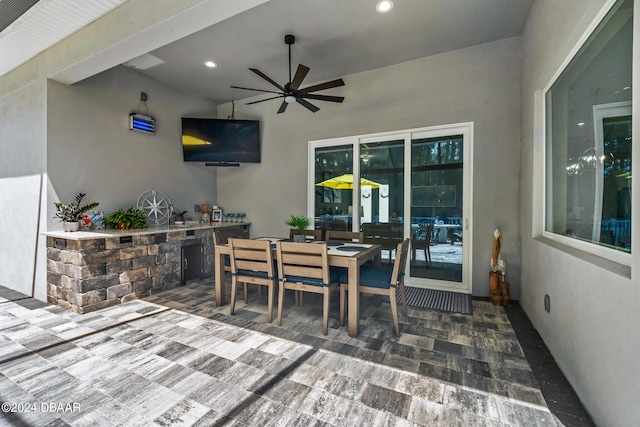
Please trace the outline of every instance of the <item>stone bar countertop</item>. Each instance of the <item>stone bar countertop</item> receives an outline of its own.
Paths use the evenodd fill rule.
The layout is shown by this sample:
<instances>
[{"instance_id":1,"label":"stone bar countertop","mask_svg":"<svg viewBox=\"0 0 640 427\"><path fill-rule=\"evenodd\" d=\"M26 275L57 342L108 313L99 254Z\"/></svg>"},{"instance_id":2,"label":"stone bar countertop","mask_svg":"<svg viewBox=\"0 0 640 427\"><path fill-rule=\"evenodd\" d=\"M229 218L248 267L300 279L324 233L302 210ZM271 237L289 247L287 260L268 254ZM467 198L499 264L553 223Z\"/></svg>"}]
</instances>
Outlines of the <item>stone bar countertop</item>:
<instances>
[{"instance_id":1,"label":"stone bar countertop","mask_svg":"<svg viewBox=\"0 0 640 427\"><path fill-rule=\"evenodd\" d=\"M59 230L43 232L42 234L49 237L60 238L71 240L84 240L91 239L108 238L124 236L145 235L169 232L221 228L230 228L242 226L249 226L251 222L237 223L229 222L204 224L196 222L178 225L153 226L141 229L127 229L123 230L117 229L85 230L70 232L66 232L63 230Z\"/></svg>"}]
</instances>

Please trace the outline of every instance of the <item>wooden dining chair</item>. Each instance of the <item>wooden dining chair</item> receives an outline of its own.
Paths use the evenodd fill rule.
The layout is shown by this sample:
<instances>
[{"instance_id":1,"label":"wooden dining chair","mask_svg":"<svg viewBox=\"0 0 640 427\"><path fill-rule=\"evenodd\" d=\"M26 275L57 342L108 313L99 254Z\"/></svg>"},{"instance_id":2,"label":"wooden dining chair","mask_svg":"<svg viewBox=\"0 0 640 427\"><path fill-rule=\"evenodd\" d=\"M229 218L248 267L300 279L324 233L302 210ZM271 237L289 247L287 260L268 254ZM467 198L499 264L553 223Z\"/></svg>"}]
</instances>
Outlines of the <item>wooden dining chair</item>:
<instances>
[{"instance_id":1,"label":"wooden dining chair","mask_svg":"<svg viewBox=\"0 0 640 427\"><path fill-rule=\"evenodd\" d=\"M388 251L389 255L389 261L391 261L393 257L393 252L396 248L398 244L402 242L403 238L403 224L399 223L380 223L376 224L372 223L363 223L361 228L363 232L364 238L363 242L370 244L379 244L382 246L382 250Z\"/></svg>"},{"instance_id":2,"label":"wooden dining chair","mask_svg":"<svg viewBox=\"0 0 640 427\"><path fill-rule=\"evenodd\" d=\"M425 229L423 233L423 225L420 229L416 236L413 237L411 241L412 261L415 262L416 260L416 254L417 250L423 250L425 255L425 259L427 267L431 266L431 253L430 255L431 238L433 234L434 224L431 223L424 226ZM422 235L420 234L424 234L424 239Z\"/></svg>"},{"instance_id":3,"label":"wooden dining chair","mask_svg":"<svg viewBox=\"0 0 640 427\"><path fill-rule=\"evenodd\" d=\"M348 231L334 230L330 229L325 231L325 241L330 242L330 241L334 242L357 243L363 243L363 232L354 232Z\"/></svg>"},{"instance_id":4,"label":"wooden dining chair","mask_svg":"<svg viewBox=\"0 0 640 427\"><path fill-rule=\"evenodd\" d=\"M289 237L292 241L294 235L303 234L308 238L306 239L317 240L322 240L323 230L321 229L310 229L304 230L304 233L300 233L300 231L296 229L290 229L290 233Z\"/></svg>"},{"instance_id":5,"label":"wooden dining chair","mask_svg":"<svg viewBox=\"0 0 640 427\"><path fill-rule=\"evenodd\" d=\"M278 306L278 325L281 325L284 302L284 296L285 290L289 289L299 292L310 292L323 294L323 334L328 335L328 319L330 295L333 290L337 289L339 283L338 279L343 269L329 267L328 259L327 246L325 242L315 244L277 241L276 244L278 277L280 282Z\"/></svg>"},{"instance_id":6,"label":"wooden dining chair","mask_svg":"<svg viewBox=\"0 0 640 427\"><path fill-rule=\"evenodd\" d=\"M248 284L255 284L268 287L268 322L272 322L273 307L275 288L277 284L277 277L275 269L271 244L269 240L257 240L230 238L228 242L230 250L230 254L232 281L230 311L230 315L234 315L237 289L237 283L240 282L244 284L244 295L245 303L248 303Z\"/></svg>"},{"instance_id":7,"label":"wooden dining chair","mask_svg":"<svg viewBox=\"0 0 640 427\"><path fill-rule=\"evenodd\" d=\"M244 229L240 226L238 227L234 227L214 228L213 233L213 237L214 245L227 245L229 238L244 238ZM225 255L225 259L224 266L225 271L231 271L230 265L230 257L227 255Z\"/></svg>"},{"instance_id":8,"label":"wooden dining chair","mask_svg":"<svg viewBox=\"0 0 640 427\"><path fill-rule=\"evenodd\" d=\"M406 239L398 244L396 250L396 257L393 268L364 265L360 267L360 273L358 289L358 293L364 293L387 296L389 296L394 326L394 331L396 336L400 335L397 309L396 292L399 288L401 299L403 315L407 316L406 299L404 285L404 278L408 251L410 239ZM348 290L348 273L343 272L340 277L340 323L344 326L345 301L345 295Z\"/></svg>"}]
</instances>

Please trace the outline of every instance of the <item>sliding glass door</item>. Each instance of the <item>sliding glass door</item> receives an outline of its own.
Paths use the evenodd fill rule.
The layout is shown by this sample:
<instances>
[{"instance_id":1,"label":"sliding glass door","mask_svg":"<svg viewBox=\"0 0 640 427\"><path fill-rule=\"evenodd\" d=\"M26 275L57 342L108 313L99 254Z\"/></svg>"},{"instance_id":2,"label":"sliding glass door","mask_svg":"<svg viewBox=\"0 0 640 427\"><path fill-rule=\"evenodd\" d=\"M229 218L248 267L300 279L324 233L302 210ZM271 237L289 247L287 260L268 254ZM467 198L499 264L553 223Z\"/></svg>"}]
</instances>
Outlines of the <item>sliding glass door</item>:
<instances>
[{"instance_id":1,"label":"sliding glass door","mask_svg":"<svg viewBox=\"0 0 640 427\"><path fill-rule=\"evenodd\" d=\"M389 228L398 234L397 239L411 238L410 254L406 272L406 283L415 286L471 293L470 259L471 156L472 123L394 132L382 134L309 142L310 193L308 210L315 216L316 227L358 231L376 224L389 224ZM390 264L395 260L395 251L383 249L383 261Z\"/></svg>"},{"instance_id":2,"label":"sliding glass door","mask_svg":"<svg viewBox=\"0 0 640 427\"><path fill-rule=\"evenodd\" d=\"M463 213L464 203L464 139L462 135L445 135L429 138L414 138L411 143L411 221L413 229L411 255L409 259L411 277L423 279L427 282L439 282L439 286L458 288L462 282L463 264L464 218Z\"/></svg>"}]
</instances>

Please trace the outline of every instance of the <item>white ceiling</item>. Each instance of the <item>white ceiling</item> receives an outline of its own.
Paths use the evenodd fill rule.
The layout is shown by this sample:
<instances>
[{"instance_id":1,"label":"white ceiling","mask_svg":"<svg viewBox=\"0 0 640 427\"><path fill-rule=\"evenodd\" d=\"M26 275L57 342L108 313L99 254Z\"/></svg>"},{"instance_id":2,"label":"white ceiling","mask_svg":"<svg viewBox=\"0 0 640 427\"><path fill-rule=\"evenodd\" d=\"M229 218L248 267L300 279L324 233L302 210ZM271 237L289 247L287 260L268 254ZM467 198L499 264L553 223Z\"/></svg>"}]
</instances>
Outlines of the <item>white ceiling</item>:
<instances>
[{"instance_id":1,"label":"white ceiling","mask_svg":"<svg viewBox=\"0 0 640 427\"><path fill-rule=\"evenodd\" d=\"M282 85L289 81L288 48L284 41L284 34L296 35L296 42L292 47L292 60L293 74L299 62L311 68L301 87L351 74L404 62L440 53L521 35L534 0L395 0L393 9L384 15L375 12L376 0L272 0L266 3L149 53L164 63L140 71L158 80L165 82L186 92L199 95L220 103L257 96L259 92L231 89L229 85L271 90L276 89L247 68L256 68ZM202 64L206 60L213 60L219 65L216 69L208 69ZM320 93L340 95L340 87Z\"/></svg>"},{"instance_id":2,"label":"white ceiling","mask_svg":"<svg viewBox=\"0 0 640 427\"><path fill-rule=\"evenodd\" d=\"M0 77L98 18L127 0L40 0L18 17L4 29L0 33ZM16 10L23 11L22 5L30 6L33 1L15 0L0 0L0 15L13 17L12 12Z\"/></svg>"},{"instance_id":3,"label":"white ceiling","mask_svg":"<svg viewBox=\"0 0 640 427\"><path fill-rule=\"evenodd\" d=\"M299 62L311 68L301 87L327 80L458 49L521 35L534 0L394 0L394 7L388 14L378 14L375 10L376 0L271 0L261 5L128 62L139 71L188 93L206 97L217 103L257 96L258 92L230 89L230 85L274 90L273 86L250 71L248 67L257 68L283 86L288 80L288 49L284 42L284 34L295 34L296 42L292 47L292 61L293 73ZM84 11L89 4L106 7L99 15L127 0L41 0L32 8L63 7L41 17L29 11L0 34L0 75L17 66L26 54L33 56L53 44L54 40L47 46L30 34L18 33L27 24L49 34L63 21L77 22L77 30L98 17L93 14L68 12L82 3ZM22 43L7 55L7 40L17 40ZM205 68L204 60L214 60L219 66L214 69ZM340 87L320 93L340 95ZM60 39L67 35L54 35Z\"/></svg>"}]
</instances>

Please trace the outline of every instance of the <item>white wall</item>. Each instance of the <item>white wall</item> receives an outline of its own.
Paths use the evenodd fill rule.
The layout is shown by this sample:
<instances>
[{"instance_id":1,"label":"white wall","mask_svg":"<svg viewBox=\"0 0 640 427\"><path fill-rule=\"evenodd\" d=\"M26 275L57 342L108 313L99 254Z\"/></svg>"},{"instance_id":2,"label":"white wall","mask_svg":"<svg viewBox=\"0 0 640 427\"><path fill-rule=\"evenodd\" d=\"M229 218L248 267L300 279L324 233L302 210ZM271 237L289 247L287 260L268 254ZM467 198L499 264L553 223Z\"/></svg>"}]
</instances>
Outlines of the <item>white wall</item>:
<instances>
[{"instance_id":1,"label":"white wall","mask_svg":"<svg viewBox=\"0 0 640 427\"><path fill-rule=\"evenodd\" d=\"M98 201L106 214L120 208L135 206L140 195L148 190L157 190L167 195L177 210L189 210L187 216L198 217L194 212L194 204L211 203L216 199L216 168L207 168L203 164L184 163L181 141L181 117L215 117L216 105L202 98L188 95L135 71L120 66L71 86L50 82L48 98L48 165L50 185L50 200L71 201L78 192L87 193L84 202ZM146 108L139 103L141 90L148 94L148 113L156 119L156 135L150 135L129 130L128 117L131 112L147 113ZM61 229L61 224L56 219L50 219L48 229ZM55 207L48 203L49 218L53 218Z\"/></svg>"},{"instance_id":2,"label":"white wall","mask_svg":"<svg viewBox=\"0 0 640 427\"><path fill-rule=\"evenodd\" d=\"M523 37L523 125L522 178L521 231L522 245L521 304L580 398L596 423L603 426L625 426L638 425L640 418L640 387L637 382L640 377L640 332L637 326L640 322L640 292L637 268L640 264L638 251L632 255L631 279L626 269L563 249L541 238L532 238L540 227L542 167L542 152L544 131L541 119L541 92L605 2L605 0L565 0L560 2L553 0L538 0L534 3ZM639 192L636 185L633 196L634 208L633 218L639 218L638 203ZM551 298L551 313L544 312L543 301L545 293ZM639 235L636 230L634 237L636 242ZM634 162L636 174L639 166Z\"/></svg>"},{"instance_id":3,"label":"white wall","mask_svg":"<svg viewBox=\"0 0 640 427\"><path fill-rule=\"evenodd\" d=\"M313 140L470 121L474 121L474 186L477 196L474 201L473 236L473 294L488 296L488 274L495 226L503 230L503 255L508 263L513 298L518 298L519 256L519 202L521 38L514 38L345 77L346 86L325 92L346 96L344 103L338 104L317 101L320 111L312 113L298 105L291 105L284 114L276 114L279 104L277 100L247 106L236 102L236 118L260 118L262 127L262 164L218 170L218 202L226 210L247 212L247 219L252 221L252 235L287 235L288 227L283 223L290 213L306 213L307 187L307 142ZM231 105L220 106L218 116L225 117L230 113ZM313 64L308 64L312 71L305 85L313 83Z\"/></svg>"},{"instance_id":4,"label":"white wall","mask_svg":"<svg viewBox=\"0 0 640 427\"><path fill-rule=\"evenodd\" d=\"M34 280L43 282L46 274L43 263L37 268L36 252L42 260L45 256L43 239L39 237L39 223L46 222L39 213L39 206L44 197L44 184L46 176L46 86L43 82L33 82L19 89L0 94L0 209L3 213L3 218L0 222L0 285L12 288L31 296Z\"/></svg>"}]
</instances>

